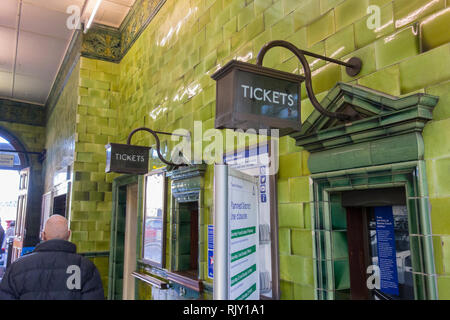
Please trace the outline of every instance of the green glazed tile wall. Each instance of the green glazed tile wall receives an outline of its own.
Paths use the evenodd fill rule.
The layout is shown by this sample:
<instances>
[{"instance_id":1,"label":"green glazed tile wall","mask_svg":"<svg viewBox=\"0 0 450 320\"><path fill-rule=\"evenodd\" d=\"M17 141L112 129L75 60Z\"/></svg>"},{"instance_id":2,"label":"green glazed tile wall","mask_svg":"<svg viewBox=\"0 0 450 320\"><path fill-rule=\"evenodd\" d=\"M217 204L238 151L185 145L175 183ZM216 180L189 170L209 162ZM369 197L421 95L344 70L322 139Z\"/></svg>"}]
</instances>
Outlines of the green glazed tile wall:
<instances>
[{"instance_id":1,"label":"green glazed tile wall","mask_svg":"<svg viewBox=\"0 0 450 320\"><path fill-rule=\"evenodd\" d=\"M450 77L450 45L447 33L449 3L442 0L298 0L191 0L187 1L167 1L119 64L113 64L82 58L80 69L79 101L77 112L75 175L72 221L81 223L74 236L81 249L87 251L108 250L112 175L104 175L104 145L110 141L123 143L131 130L140 126L169 131L180 128L192 131L194 120L203 120L203 131L213 127L215 111L215 83L209 76L231 59L240 59L254 63L261 46L268 41L278 39L291 41L303 49L344 59L356 56L363 58L363 70L356 78L349 77L343 68L325 64L315 59L309 59L313 72L313 86L318 97L323 97L336 81L353 82L395 95L403 95L418 91L441 95L441 100L436 108L434 120L427 125L424 132L425 148L433 227L436 235L435 250L443 253L436 256L439 273L440 298L450 298L450 290L441 289L449 286L450 255L443 244L450 233L445 203L450 200L450 166L448 89ZM296 146L290 137L280 139L280 163L283 163L278 179L279 197L281 284L282 298L313 299L312 246L304 237L311 232L309 204L308 154ZM300 65L290 53L282 48L270 50L263 65L302 74ZM212 212L212 172L205 176L205 212ZM368 29L367 22L373 15L366 10L369 5L380 6L380 28ZM303 90L302 95L302 118L304 121L313 109ZM153 139L147 133L138 133L132 143L154 145ZM170 151L174 142L166 141ZM84 222L89 222L90 229L85 228Z\"/></svg>"},{"instance_id":2,"label":"green glazed tile wall","mask_svg":"<svg viewBox=\"0 0 450 320\"><path fill-rule=\"evenodd\" d=\"M72 202L70 219L72 232L72 240L77 246L79 252L98 252L109 251L111 211L112 205L112 182L116 174L105 174L105 145L111 142L117 142L117 110L119 103L118 80L119 68L118 64L90 59L82 57L79 64L79 76L77 84L78 100L76 106L76 117L73 174ZM99 269L106 293L108 281L108 258L97 258L93 260Z\"/></svg>"},{"instance_id":3,"label":"green glazed tile wall","mask_svg":"<svg viewBox=\"0 0 450 320\"><path fill-rule=\"evenodd\" d=\"M78 90L78 82L80 71L79 62L74 69L55 106L48 116L48 120L46 126L46 136L45 147L47 151L46 160L44 163L44 186L45 192L50 191L53 186L53 179L56 172L72 164L74 159L75 137L76 111L79 93Z\"/></svg>"}]
</instances>

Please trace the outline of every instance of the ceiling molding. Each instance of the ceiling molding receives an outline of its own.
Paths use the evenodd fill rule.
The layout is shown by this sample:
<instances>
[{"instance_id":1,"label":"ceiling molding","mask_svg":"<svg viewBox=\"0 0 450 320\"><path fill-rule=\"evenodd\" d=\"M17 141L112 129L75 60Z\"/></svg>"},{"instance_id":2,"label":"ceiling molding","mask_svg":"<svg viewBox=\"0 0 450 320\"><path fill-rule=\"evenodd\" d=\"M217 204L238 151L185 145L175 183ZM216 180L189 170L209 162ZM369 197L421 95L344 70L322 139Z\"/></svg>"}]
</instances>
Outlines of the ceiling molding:
<instances>
[{"instance_id":1,"label":"ceiling molding","mask_svg":"<svg viewBox=\"0 0 450 320\"><path fill-rule=\"evenodd\" d=\"M83 36L83 43L81 51L81 56L119 63L137 39L153 19L160 9L167 0L137 0L119 28L114 28L97 24L94 24L90 30Z\"/></svg>"},{"instance_id":2,"label":"ceiling molding","mask_svg":"<svg viewBox=\"0 0 450 320\"><path fill-rule=\"evenodd\" d=\"M119 28L115 28L97 24L93 24L92 28L84 35L80 29L75 32L57 75L46 103L46 121L50 117L59 98L74 68L78 62L80 56L112 62L119 63L137 39L155 16L166 0L137 0Z\"/></svg>"},{"instance_id":3,"label":"ceiling molding","mask_svg":"<svg viewBox=\"0 0 450 320\"><path fill-rule=\"evenodd\" d=\"M81 50L81 55L84 57L109 61L118 63L122 59L121 42L121 34L118 29L102 25L94 24L89 31L89 32L83 35Z\"/></svg>"}]
</instances>

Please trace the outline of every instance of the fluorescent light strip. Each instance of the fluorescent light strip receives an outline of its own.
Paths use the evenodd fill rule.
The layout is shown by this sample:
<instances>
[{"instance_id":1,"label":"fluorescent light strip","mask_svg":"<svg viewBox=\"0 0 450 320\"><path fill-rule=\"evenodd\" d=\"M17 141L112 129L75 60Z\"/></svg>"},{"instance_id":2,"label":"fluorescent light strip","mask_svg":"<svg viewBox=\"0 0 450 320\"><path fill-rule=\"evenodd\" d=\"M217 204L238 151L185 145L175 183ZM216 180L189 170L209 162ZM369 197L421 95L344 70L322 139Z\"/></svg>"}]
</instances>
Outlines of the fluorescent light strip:
<instances>
[{"instance_id":1,"label":"fluorescent light strip","mask_svg":"<svg viewBox=\"0 0 450 320\"><path fill-rule=\"evenodd\" d=\"M102 1L103 0L97 0L97 2L92 12L85 29L84 32L85 34L87 31L90 27L98 10L100 5Z\"/></svg>"}]
</instances>

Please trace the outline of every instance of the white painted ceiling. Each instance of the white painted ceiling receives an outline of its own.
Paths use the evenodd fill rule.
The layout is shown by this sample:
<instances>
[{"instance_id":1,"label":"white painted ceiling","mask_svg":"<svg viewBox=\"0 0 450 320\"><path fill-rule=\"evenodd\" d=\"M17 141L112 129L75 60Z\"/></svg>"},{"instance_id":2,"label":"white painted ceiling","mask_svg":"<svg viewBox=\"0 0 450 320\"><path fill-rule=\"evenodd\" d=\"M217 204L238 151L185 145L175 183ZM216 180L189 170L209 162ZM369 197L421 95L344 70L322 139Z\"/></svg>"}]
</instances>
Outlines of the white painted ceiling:
<instances>
[{"instance_id":1,"label":"white painted ceiling","mask_svg":"<svg viewBox=\"0 0 450 320\"><path fill-rule=\"evenodd\" d=\"M81 18L81 22L87 22L92 12L97 0L0 0L0 97L10 99L44 105L47 100L59 69L75 30L67 28L67 21L71 13L66 13L68 6L75 5L80 8L80 13L84 7L84 13ZM93 21L96 23L118 28L128 13L135 0L103 0Z\"/></svg>"}]
</instances>

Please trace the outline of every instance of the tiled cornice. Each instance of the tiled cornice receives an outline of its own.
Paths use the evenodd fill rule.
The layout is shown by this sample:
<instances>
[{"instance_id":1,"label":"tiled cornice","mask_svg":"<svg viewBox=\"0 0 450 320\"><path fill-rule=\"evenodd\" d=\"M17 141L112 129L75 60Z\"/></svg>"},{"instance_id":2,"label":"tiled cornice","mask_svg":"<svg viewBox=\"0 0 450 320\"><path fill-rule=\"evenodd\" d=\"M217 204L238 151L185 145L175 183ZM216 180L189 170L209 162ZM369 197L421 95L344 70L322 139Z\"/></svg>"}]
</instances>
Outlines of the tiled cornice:
<instances>
[{"instance_id":1,"label":"tiled cornice","mask_svg":"<svg viewBox=\"0 0 450 320\"><path fill-rule=\"evenodd\" d=\"M133 6L119 29L94 24L92 28L83 36L83 42L81 51L81 55L86 57L109 61L118 63L128 51L133 44L157 13L166 0L138 0Z\"/></svg>"},{"instance_id":2,"label":"tiled cornice","mask_svg":"<svg viewBox=\"0 0 450 320\"><path fill-rule=\"evenodd\" d=\"M432 110L438 101L438 97L421 93L414 94L404 97L394 97L362 86L343 83L338 83L326 96L322 101L322 106L331 112L342 111L350 108L360 116L358 120L351 123L341 123L322 115L316 110L303 122L302 131L290 134L296 141L296 146L301 146L310 152L315 152L350 145L355 143L375 140L386 137L412 132L417 132L421 133L426 122L432 119Z\"/></svg>"},{"instance_id":3,"label":"tiled cornice","mask_svg":"<svg viewBox=\"0 0 450 320\"><path fill-rule=\"evenodd\" d=\"M438 101L438 97L421 93L398 98L362 86L338 83L327 95L322 101L322 106L332 112L347 110L358 113L359 119L353 122L341 123L322 115L316 109L305 121L301 131L290 135L296 140L296 145L302 147L311 153L308 162L309 171L314 174L318 173L367 167L409 161L423 160L424 154L424 142L421 134L426 123L432 119L432 110Z\"/></svg>"},{"instance_id":4,"label":"tiled cornice","mask_svg":"<svg viewBox=\"0 0 450 320\"><path fill-rule=\"evenodd\" d=\"M137 0L120 27L121 28L114 28L96 24L84 35L81 30L76 31L59 71L46 104L47 114L47 119L49 118L66 84L68 79L71 75L72 71L79 59L80 55L85 57L119 63L139 36L152 20L166 0Z\"/></svg>"},{"instance_id":5,"label":"tiled cornice","mask_svg":"<svg viewBox=\"0 0 450 320\"><path fill-rule=\"evenodd\" d=\"M112 62L118 62L122 59L121 46L121 34L119 30L114 28L109 27L100 25L94 25L87 33L83 35L81 50L81 55L85 57L109 61Z\"/></svg>"}]
</instances>

